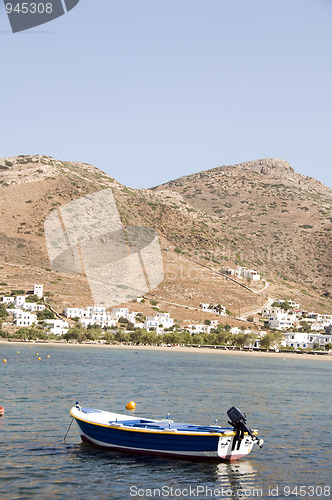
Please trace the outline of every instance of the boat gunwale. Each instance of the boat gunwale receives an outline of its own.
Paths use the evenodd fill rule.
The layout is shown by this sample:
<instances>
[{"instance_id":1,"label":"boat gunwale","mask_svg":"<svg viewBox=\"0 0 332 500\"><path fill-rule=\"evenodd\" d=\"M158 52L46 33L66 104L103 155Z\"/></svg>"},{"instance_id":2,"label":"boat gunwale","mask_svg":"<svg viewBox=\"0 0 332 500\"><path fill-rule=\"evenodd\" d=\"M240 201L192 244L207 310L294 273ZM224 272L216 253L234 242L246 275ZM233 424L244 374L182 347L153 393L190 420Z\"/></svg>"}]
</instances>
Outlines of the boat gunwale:
<instances>
[{"instance_id":1,"label":"boat gunwale","mask_svg":"<svg viewBox=\"0 0 332 500\"><path fill-rule=\"evenodd\" d=\"M236 435L235 431L221 432L205 431L197 432L189 431L177 430L176 428L172 429L163 429L159 430L153 429L137 429L125 427L125 423L120 425L118 424L104 424L85 419L73 414L72 410L78 408L74 407L70 411L71 416L77 420L93 425L110 429L133 432L168 435L167 434L175 435L192 436L202 436L206 437L210 436L217 437L231 437ZM259 433L256 430L252 432L255 435ZM246 432L243 434L248 435Z\"/></svg>"}]
</instances>

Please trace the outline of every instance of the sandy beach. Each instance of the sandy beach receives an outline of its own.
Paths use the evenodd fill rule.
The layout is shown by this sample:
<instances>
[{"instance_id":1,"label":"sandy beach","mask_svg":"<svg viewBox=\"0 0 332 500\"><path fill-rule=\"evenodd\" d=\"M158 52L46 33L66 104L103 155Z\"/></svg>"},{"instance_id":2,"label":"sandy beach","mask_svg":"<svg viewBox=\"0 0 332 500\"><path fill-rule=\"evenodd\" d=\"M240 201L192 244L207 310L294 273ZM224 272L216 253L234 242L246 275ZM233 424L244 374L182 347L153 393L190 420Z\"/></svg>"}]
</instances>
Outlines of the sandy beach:
<instances>
[{"instance_id":1,"label":"sandy beach","mask_svg":"<svg viewBox=\"0 0 332 500\"><path fill-rule=\"evenodd\" d=\"M41 347L55 346L67 348L76 347L102 348L105 349L123 349L139 351L140 350L151 350L167 352L188 353L207 353L207 354L255 357L295 359L317 360L318 359L332 361L332 354L291 353L282 351L278 352L272 351L268 352L260 351L250 351L201 347L201 348L184 346L164 346L134 345L110 344L80 343L76 343L72 342L68 343L62 342L47 342L43 341L37 342L31 341L27 342L15 341L9 341L6 339L0 339L0 344L35 345Z\"/></svg>"}]
</instances>

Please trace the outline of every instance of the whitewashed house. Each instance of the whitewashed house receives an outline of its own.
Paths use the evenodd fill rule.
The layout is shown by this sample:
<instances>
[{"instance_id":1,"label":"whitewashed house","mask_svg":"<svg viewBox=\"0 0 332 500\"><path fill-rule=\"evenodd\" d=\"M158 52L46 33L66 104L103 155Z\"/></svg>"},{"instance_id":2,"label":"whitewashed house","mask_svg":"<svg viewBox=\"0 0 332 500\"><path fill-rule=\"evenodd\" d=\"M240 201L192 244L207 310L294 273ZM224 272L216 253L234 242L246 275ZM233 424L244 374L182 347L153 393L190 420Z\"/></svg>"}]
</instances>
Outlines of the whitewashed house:
<instances>
[{"instance_id":1,"label":"whitewashed house","mask_svg":"<svg viewBox=\"0 0 332 500\"><path fill-rule=\"evenodd\" d=\"M158 332L168 328L172 327L175 321L171 318L169 313L156 313L156 315L152 316L147 316L145 320L143 325L145 329L149 330L153 328L154 329ZM162 325L161 327L159 326Z\"/></svg>"},{"instance_id":2,"label":"whitewashed house","mask_svg":"<svg viewBox=\"0 0 332 500\"><path fill-rule=\"evenodd\" d=\"M117 320L112 319L110 315L106 314L102 315L94 315L90 318L80 318L78 322L83 326L87 328L88 326L92 325L96 325L101 327L102 328L108 328L115 327L117 323Z\"/></svg>"},{"instance_id":3,"label":"whitewashed house","mask_svg":"<svg viewBox=\"0 0 332 500\"><path fill-rule=\"evenodd\" d=\"M50 333L57 335L61 335L66 334L69 328L69 324L66 321L58 319L45 319L44 322L49 330L49 334Z\"/></svg>"},{"instance_id":4,"label":"whitewashed house","mask_svg":"<svg viewBox=\"0 0 332 500\"><path fill-rule=\"evenodd\" d=\"M325 349L325 345L328 344L332 343L332 335L322 334L314 334L308 333L308 339L309 347L313 348L317 348L317 347Z\"/></svg>"},{"instance_id":5,"label":"whitewashed house","mask_svg":"<svg viewBox=\"0 0 332 500\"><path fill-rule=\"evenodd\" d=\"M214 328L210 325L200 324L193 324L191 325L187 325L186 328L187 329L190 331L188 332L192 334L205 333L210 333L212 328Z\"/></svg>"},{"instance_id":6,"label":"whitewashed house","mask_svg":"<svg viewBox=\"0 0 332 500\"><path fill-rule=\"evenodd\" d=\"M34 292L33 290L34 295L38 296L39 300L40 299L43 297L43 285L41 284L34 284Z\"/></svg>"},{"instance_id":7,"label":"whitewashed house","mask_svg":"<svg viewBox=\"0 0 332 500\"><path fill-rule=\"evenodd\" d=\"M129 309L127 308L112 308L111 313L112 319L114 319L118 320L122 317L129 320L130 321L128 318L129 313Z\"/></svg>"},{"instance_id":8,"label":"whitewashed house","mask_svg":"<svg viewBox=\"0 0 332 500\"><path fill-rule=\"evenodd\" d=\"M249 327L249 329L242 330L238 327L233 327L230 329L230 333L233 334L237 334L242 333L247 334L252 333L252 331Z\"/></svg>"},{"instance_id":9,"label":"whitewashed house","mask_svg":"<svg viewBox=\"0 0 332 500\"><path fill-rule=\"evenodd\" d=\"M262 278L261 277L256 270L248 269L245 267L241 266L237 266L235 272L235 276L242 278L249 279L253 281L258 281Z\"/></svg>"},{"instance_id":10,"label":"whitewashed house","mask_svg":"<svg viewBox=\"0 0 332 500\"><path fill-rule=\"evenodd\" d=\"M39 304L34 302L28 303L30 302L26 302L24 308L26 310L32 312L40 312L44 311L46 307L44 304Z\"/></svg>"},{"instance_id":11,"label":"whitewashed house","mask_svg":"<svg viewBox=\"0 0 332 500\"><path fill-rule=\"evenodd\" d=\"M65 308L64 311L64 316L68 318L79 318L83 316L83 308L78 308L72 307L70 308Z\"/></svg>"},{"instance_id":12,"label":"whitewashed house","mask_svg":"<svg viewBox=\"0 0 332 500\"><path fill-rule=\"evenodd\" d=\"M64 309L64 313L65 317L72 318L91 318L93 314L104 313L106 313L106 307L102 306L87 306L89 307L82 308L74 307L70 308L66 308Z\"/></svg>"},{"instance_id":13,"label":"whitewashed house","mask_svg":"<svg viewBox=\"0 0 332 500\"><path fill-rule=\"evenodd\" d=\"M291 311L285 311L279 308L272 308L269 310L268 321L270 328L282 330L293 327L296 320L296 316L295 312Z\"/></svg>"},{"instance_id":14,"label":"whitewashed house","mask_svg":"<svg viewBox=\"0 0 332 500\"><path fill-rule=\"evenodd\" d=\"M235 276L236 274L236 270L232 268L226 267L222 269L222 273L230 276Z\"/></svg>"},{"instance_id":15,"label":"whitewashed house","mask_svg":"<svg viewBox=\"0 0 332 500\"><path fill-rule=\"evenodd\" d=\"M25 327L34 325L37 321L37 317L35 314L25 311L19 309L15 309L13 313L14 319L14 325L16 326Z\"/></svg>"},{"instance_id":16,"label":"whitewashed house","mask_svg":"<svg viewBox=\"0 0 332 500\"><path fill-rule=\"evenodd\" d=\"M332 335L320 334L315 334L304 332L286 332L285 335L285 344L287 347L302 348L300 349L309 348L313 349L317 348L321 348L325 349L325 345L332 342Z\"/></svg>"},{"instance_id":17,"label":"whitewashed house","mask_svg":"<svg viewBox=\"0 0 332 500\"><path fill-rule=\"evenodd\" d=\"M257 271L248 269L245 269L243 273L243 277L246 279L249 279L253 281L259 281L261 278Z\"/></svg>"},{"instance_id":18,"label":"whitewashed house","mask_svg":"<svg viewBox=\"0 0 332 500\"><path fill-rule=\"evenodd\" d=\"M206 312L210 312L214 314L225 315L226 315L226 307L220 304L213 304L205 303L201 303L200 306L202 310Z\"/></svg>"},{"instance_id":19,"label":"whitewashed house","mask_svg":"<svg viewBox=\"0 0 332 500\"><path fill-rule=\"evenodd\" d=\"M15 298L15 307L19 308L23 308L25 307L25 303L26 297L25 295L17 295Z\"/></svg>"},{"instance_id":20,"label":"whitewashed house","mask_svg":"<svg viewBox=\"0 0 332 500\"><path fill-rule=\"evenodd\" d=\"M307 348L309 347L308 334L305 332L287 332L283 335L285 335L285 341L284 345L287 347L302 348Z\"/></svg>"},{"instance_id":21,"label":"whitewashed house","mask_svg":"<svg viewBox=\"0 0 332 500\"><path fill-rule=\"evenodd\" d=\"M15 297L4 296L2 299L2 303L5 304L14 304L15 302Z\"/></svg>"},{"instance_id":22,"label":"whitewashed house","mask_svg":"<svg viewBox=\"0 0 332 500\"><path fill-rule=\"evenodd\" d=\"M242 266L238 266L236 267L235 276L236 276L240 278L242 278L244 274L244 272L246 269L246 268Z\"/></svg>"}]
</instances>

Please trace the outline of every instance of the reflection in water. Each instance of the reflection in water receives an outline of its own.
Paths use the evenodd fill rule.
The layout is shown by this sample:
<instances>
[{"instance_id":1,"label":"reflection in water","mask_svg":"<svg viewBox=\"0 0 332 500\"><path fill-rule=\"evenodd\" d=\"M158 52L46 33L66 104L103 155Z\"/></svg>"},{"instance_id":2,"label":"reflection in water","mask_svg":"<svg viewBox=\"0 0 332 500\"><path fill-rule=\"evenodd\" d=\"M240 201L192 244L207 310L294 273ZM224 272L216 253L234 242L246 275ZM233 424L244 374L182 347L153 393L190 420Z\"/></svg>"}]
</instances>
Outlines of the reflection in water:
<instances>
[{"instance_id":1,"label":"reflection in water","mask_svg":"<svg viewBox=\"0 0 332 500\"><path fill-rule=\"evenodd\" d=\"M134 473L133 484L140 488L154 488L159 489L163 487L188 489L188 487L197 488L205 487L207 491L213 492L213 498L224 498L231 495L231 499L244 498L245 494L258 487L256 483L256 477L257 471L247 459L231 463L217 463L212 461L180 460L144 455L135 455L110 451L97 448L85 443L81 443L72 447L69 451L74 462L81 462L85 467L94 464L94 469L100 472L120 468L125 475Z\"/></svg>"},{"instance_id":2,"label":"reflection in water","mask_svg":"<svg viewBox=\"0 0 332 500\"><path fill-rule=\"evenodd\" d=\"M229 489L233 492L233 498L236 498L236 492L240 492L240 495L244 496L243 493L256 487L255 483L256 475L257 471L251 464L248 460L237 461L239 462L228 463L224 463L216 465L216 472L217 480L224 488Z\"/></svg>"}]
</instances>

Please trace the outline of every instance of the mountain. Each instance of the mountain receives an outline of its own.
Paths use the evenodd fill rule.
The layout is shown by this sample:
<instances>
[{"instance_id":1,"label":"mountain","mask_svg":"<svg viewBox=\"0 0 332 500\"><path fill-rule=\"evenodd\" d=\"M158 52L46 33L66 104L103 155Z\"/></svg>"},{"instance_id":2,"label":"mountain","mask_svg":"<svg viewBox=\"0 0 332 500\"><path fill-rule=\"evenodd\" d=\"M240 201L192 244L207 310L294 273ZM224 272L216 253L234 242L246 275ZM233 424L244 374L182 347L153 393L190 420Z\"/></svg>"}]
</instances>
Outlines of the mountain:
<instances>
[{"instance_id":1,"label":"mountain","mask_svg":"<svg viewBox=\"0 0 332 500\"><path fill-rule=\"evenodd\" d=\"M308 308L324 311L331 309L331 254L332 190L313 179L295 173L287 162L274 159L265 159L232 166L224 166L183 177L154 188L137 190L126 187L95 167L83 163L60 161L44 155L10 157L0 160L0 295L12 289L27 289L34 283L44 283L54 303L60 309L67 305L88 305L93 301L85 276L60 273L51 270L44 235L44 220L54 208L85 195L107 188L112 188L122 222L126 226L149 226L158 232L162 251L166 278L151 295L162 309L170 311L177 320L202 319L202 313L193 309L201 302L223 303L234 315L259 308L266 300L266 296L293 298ZM243 265L257 270L271 285L259 295L262 283L246 287L228 279L221 274L222 267ZM148 301L142 310L147 313L150 306Z\"/></svg>"}]
</instances>

